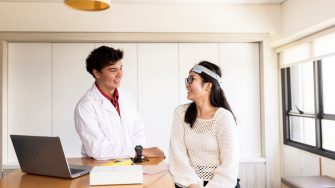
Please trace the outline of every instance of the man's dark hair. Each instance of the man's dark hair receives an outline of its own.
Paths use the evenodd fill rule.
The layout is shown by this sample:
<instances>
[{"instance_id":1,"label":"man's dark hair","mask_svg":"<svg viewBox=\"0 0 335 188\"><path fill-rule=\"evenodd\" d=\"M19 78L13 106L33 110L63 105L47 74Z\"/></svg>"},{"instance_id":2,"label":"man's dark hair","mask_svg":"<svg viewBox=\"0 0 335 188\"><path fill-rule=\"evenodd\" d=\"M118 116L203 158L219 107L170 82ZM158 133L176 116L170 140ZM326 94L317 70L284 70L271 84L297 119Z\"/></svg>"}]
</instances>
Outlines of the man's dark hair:
<instances>
[{"instance_id":1,"label":"man's dark hair","mask_svg":"<svg viewBox=\"0 0 335 188\"><path fill-rule=\"evenodd\" d=\"M86 69L94 78L93 71L95 68L97 71L101 71L104 67L115 64L115 63L123 58L123 51L118 49L116 50L111 47L103 46L100 47L95 49L94 49L87 58L86 61Z\"/></svg>"}]
</instances>

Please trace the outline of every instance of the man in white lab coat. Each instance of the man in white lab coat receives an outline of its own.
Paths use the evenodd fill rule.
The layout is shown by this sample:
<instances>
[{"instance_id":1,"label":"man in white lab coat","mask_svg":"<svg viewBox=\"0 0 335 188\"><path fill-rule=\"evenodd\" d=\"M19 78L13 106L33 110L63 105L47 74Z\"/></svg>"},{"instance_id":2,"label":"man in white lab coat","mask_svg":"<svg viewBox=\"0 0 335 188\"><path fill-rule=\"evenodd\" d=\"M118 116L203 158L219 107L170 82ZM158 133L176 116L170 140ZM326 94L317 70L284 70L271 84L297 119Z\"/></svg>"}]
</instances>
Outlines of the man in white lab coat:
<instances>
[{"instance_id":1,"label":"man in white lab coat","mask_svg":"<svg viewBox=\"0 0 335 188\"><path fill-rule=\"evenodd\" d=\"M143 124L139 115L135 104L127 92L119 88L123 73L123 65L122 61L123 55L123 51L104 46L94 49L86 60L86 70L95 78L95 82L92 86L80 100L75 109L75 121L76 129L82 142L82 155L89 156L98 160L102 160L120 158L129 158L136 157L135 146L145 145L145 136ZM151 148L143 148L142 153L143 157L164 157L164 153L156 146Z\"/></svg>"}]
</instances>

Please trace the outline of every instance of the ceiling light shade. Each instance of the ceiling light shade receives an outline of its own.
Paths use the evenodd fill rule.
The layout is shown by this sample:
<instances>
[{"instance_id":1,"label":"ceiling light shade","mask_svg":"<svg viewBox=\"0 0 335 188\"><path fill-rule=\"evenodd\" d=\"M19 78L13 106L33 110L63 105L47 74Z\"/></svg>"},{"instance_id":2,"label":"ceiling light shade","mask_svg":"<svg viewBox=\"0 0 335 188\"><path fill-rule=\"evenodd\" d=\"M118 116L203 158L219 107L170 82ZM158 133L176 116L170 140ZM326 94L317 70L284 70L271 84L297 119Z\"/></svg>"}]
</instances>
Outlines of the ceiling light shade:
<instances>
[{"instance_id":1,"label":"ceiling light shade","mask_svg":"<svg viewBox=\"0 0 335 188\"><path fill-rule=\"evenodd\" d=\"M97 11L104 10L109 8L111 4L110 0L64 0L64 3L69 6L75 9L89 11Z\"/></svg>"}]
</instances>

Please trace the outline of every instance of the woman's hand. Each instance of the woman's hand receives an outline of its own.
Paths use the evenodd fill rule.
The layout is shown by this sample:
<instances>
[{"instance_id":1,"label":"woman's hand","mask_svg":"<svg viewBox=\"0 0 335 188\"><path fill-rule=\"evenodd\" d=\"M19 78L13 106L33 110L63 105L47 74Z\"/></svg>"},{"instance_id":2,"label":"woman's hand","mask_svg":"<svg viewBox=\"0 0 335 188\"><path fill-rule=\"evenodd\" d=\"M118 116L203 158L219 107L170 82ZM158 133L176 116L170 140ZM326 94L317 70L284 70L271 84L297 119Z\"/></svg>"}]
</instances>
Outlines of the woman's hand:
<instances>
[{"instance_id":1,"label":"woman's hand","mask_svg":"<svg viewBox=\"0 0 335 188\"><path fill-rule=\"evenodd\" d=\"M200 188L202 187L198 184L192 184L187 187L189 188Z\"/></svg>"},{"instance_id":2,"label":"woman's hand","mask_svg":"<svg viewBox=\"0 0 335 188\"><path fill-rule=\"evenodd\" d=\"M157 147L152 147L150 148L143 148L142 153L143 156L146 157L163 157L165 158L164 152Z\"/></svg>"}]
</instances>

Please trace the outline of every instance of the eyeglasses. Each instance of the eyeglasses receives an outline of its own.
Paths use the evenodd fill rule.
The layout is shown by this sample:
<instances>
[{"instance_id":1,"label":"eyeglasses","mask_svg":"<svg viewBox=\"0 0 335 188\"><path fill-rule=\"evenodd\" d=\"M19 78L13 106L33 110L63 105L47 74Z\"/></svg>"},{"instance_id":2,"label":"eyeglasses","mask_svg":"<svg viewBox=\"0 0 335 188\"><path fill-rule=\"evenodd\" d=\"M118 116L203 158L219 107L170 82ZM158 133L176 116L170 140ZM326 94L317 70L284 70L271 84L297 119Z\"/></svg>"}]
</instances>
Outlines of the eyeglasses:
<instances>
[{"instance_id":1,"label":"eyeglasses","mask_svg":"<svg viewBox=\"0 0 335 188\"><path fill-rule=\"evenodd\" d=\"M191 76L186 78L185 79L185 84L191 85L193 81L195 78Z\"/></svg>"}]
</instances>

